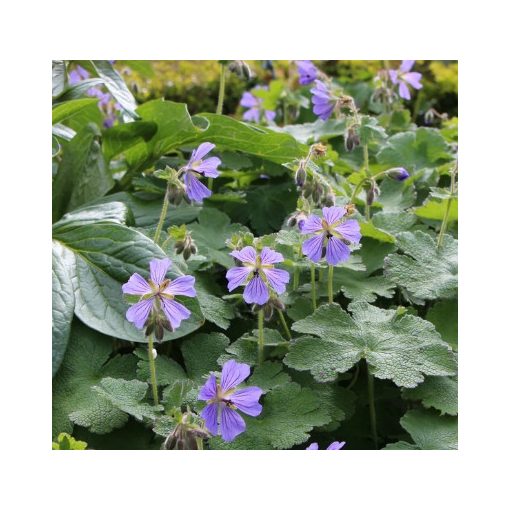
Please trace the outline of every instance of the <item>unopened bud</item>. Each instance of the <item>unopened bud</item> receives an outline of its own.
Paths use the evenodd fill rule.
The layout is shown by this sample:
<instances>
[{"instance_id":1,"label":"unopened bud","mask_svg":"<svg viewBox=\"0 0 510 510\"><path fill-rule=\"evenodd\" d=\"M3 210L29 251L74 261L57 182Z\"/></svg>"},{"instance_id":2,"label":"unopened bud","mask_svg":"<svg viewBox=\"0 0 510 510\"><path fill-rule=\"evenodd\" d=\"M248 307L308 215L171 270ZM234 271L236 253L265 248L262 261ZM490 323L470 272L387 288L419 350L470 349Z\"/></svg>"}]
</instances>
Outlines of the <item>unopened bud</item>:
<instances>
[{"instance_id":1,"label":"unopened bud","mask_svg":"<svg viewBox=\"0 0 510 510\"><path fill-rule=\"evenodd\" d=\"M312 199L313 199L315 203L320 203L324 190L323 186L318 182L316 181L313 188L312 193Z\"/></svg>"},{"instance_id":2,"label":"unopened bud","mask_svg":"<svg viewBox=\"0 0 510 510\"><path fill-rule=\"evenodd\" d=\"M366 196L366 201L367 205L372 205L374 201L376 201L378 196L379 196L380 191L374 179L373 181L372 179L370 187L367 191Z\"/></svg>"},{"instance_id":3,"label":"unopened bud","mask_svg":"<svg viewBox=\"0 0 510 510\"><path fill-rule=\"evenodd\" d=\"M317 157L321 157L325 155L327 151L327 146L321 143L317 143L312 146L312 155Z\"/></svg>"},{"instance_id":4,"label":"unopened bud","mask_svg":"<svg viewBox=\"0 0 510 510\"><path fill-rule=\"evenodd\" d=\"M401 167L397 167L388 170L385 172L387 176L395 180L401 181L405 180L409 177L409 173L408 172L405 168Z\"/></svg>"},{"instance_id":5,"label":"unopened bud","mask_svg":"<svg viewBox=\"0 0 510 510\"><path fill-rule=\"evenodd\" d=\"M297 186L299 187L303 187L306 181L306 176L305 161L301 160L295 175L295 181Z\"/></svg>"},{"instance_id":6,"label":"unopened bud","mask_svg":"<svg viewBox=\"0 0 510 510\"><path fill-rule=\"evenodd\" d=\"M433 122L435 115L434 116L434 111L431 109L430 109L426 111L424 115L424 123L428 125L431 125Z\"/></svg>"},{"instance_id":7,"label":"unopened bud","mask_svg":"<svg viewBox=\"0 0 510 510\"><path fill-rule=\"evenodd\" d=\"M184 248L184 242L182 241L177 241L175 244L175 250L176 254L180 254L183 252Z\"/></svg>"},{"instance_id":8,"label":"unopened bud","mask_svg":"<svg viewBox=\"0 0 510 510\"><path fill-rule=\"evenodd\" d=\"M336 198L334 193L330 190L324 197L322 202L324 206L329 207L334 206L335 204L335 200Z\"/></svg>"},{"instance_id":9,"label":"unopened bud","mask_svg":"<svg viewBox=\"0 0 510 510\"><path fill-rule=\"evenodd\" d=\"M356 148L360 143L360 139L358 134L356 128L352 127L349 127L345 136L345 147L348 152L350 152Z\"/></svg>"},{"instance_id":10,"label":"unopened bud","mask_svg":"<svg viewBox=\"0 0 510 510\"><path fill-rule=\"evenodd\" d=\"M252 78L253 74L250 68L246 62L241 60L235 60L230 63L228 68L232 72L236 74L239 78L248 80Z\"/></svg>"}]
</instances>

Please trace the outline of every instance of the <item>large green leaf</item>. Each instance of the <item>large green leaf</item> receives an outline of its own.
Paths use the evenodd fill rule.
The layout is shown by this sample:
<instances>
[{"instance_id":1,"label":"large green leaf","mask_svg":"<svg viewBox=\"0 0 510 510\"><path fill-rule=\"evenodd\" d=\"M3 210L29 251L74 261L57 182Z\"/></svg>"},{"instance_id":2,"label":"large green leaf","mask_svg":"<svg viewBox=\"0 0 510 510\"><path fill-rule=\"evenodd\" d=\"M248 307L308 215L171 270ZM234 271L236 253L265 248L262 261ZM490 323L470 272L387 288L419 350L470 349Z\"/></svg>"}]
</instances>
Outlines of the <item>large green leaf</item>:
<instances>
[{"instance_id":1,"label":"large green leaf","mask_svg":"<svg viewBox=\"0 0 510 510\"><path fill-rule=\"evenodd\" d=\"M437 330L441 335L442 339L450 344L454 350L457 350L458 342L458 305L457 300L446 300L435 303L428 311L426 318L429 321L433 323Z\"/></svg>"},{"instance_id":2,"label":"large green leaf","mask_svg":"<svg viewBox=\"0 0 510 510\"><path fill-rule=\"evenodd\" d=\"M344 119L340 120L329 119L325 121L318 119L312 123L308 123L292 125L288 125L281 127L271 126L271 129L278 132L284 132L290 134L299 142L304 144L327 140L344 134L346 123Z\"/></svg>"},{"instance_id":3,"label":"large green leaf","mask_svg":"<svg viewBox=\"0 0 510 510\"><path fill-rule=\"evenodd\" d=\"M52 124L56 124L65 121L69 119L91 105L97 104L98 100L97 98L82 98L65 102L60 104L56 106L52 109Z\"/></svg>"},{"instance_id":4,"label":"large green leaf","mask_svg":"<svg viewBox=\"0 0 510 510\"><path fill-rule=\"evenodd\" d=\"M106 159L109 160L113 157L125 151L138 143L148 142L154 136L158 129L158 125L154 122L135 121L125 124L114 126L104 131L103 136L103 151Z\"/></svg>"},{"instance_id":5,"label":"large green leaf","mask_svg":"<svg viewBox=\"0 0 510 510\"><path fill-rule=\"evenodd\" d=\"M298 332L314 335L314 337L305 336L292 343L284 361L290 367L299 370L309 370L318 382L334 381L337 373L344 373L362 359L366 359L372 373L379 379L390 379L399 386L411 388L424 381L424 375L454 375L456 371L456 361L448 345L443 342L431 323L413 315L403 314L398 310L384 310L363 302L350 304L351 316L336 304L321 306L310 316L295 323L291 328Z\"/></svg>"},{"instance_id":6,"label":"large green leaf","mask_svg":"<svg viewBox=\"0 0 510 510\"><path fill-rule=\"evenodd\" d=\"M415 388L409 389L404 389L403 394L404 398L412 400L421 400L424 407L431 407L439 410L442 414L457 415L458 411L458 401L457 378L445 377L427 377L425 381Z\"/></svg>"},{"instance_id":7,"label":"large green leaf","mask_svg":"<svg viewBox=\"0 0 510 510\"><path fill-rule=\"evenodd\" d=\"M457 253L457 240L448 235L444 236L443 244L440 248L436 248L436 240L426 233L419 231L402 233L398 235L398 247L404 254L389 254L385 260L385 275L391 280L408 291L411 298L421 300L448 299L456 297L457 293L458 268Z\"/></svg>"},{"instance_id":8,"label":"large green leaf","mask_svg":"<svg viewBox=\"0 0 510 510\"><path fill-rule=\"evenodd\" d=\"M419 207L414 210L414 213L418 216L422 218L436 220L443 220L448 206L448 200L439 200L430 198ZM450 209L448 213L448 221L458 221L458 199L454 196L451 200Z\"/></svg>"}]
</instances>

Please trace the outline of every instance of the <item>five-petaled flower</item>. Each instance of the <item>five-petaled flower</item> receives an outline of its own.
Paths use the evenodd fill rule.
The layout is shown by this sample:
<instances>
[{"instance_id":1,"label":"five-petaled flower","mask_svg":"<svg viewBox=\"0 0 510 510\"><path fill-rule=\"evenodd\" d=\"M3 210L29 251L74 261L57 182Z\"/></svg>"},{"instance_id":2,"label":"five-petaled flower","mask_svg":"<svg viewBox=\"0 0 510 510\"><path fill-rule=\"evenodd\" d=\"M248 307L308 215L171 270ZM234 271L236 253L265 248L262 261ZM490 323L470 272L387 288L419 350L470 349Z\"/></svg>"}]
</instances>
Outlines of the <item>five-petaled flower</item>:
<instances>
[{"instance_id":1,"label":"five-petaled flower","mask_svg":"<svg viewBox=\"0 0 510 510\"><path fill-rule=\"evenodd\" d=\"M314 64L309 60L297 60L296 63L299 75L299 83L302 85L307 85L311 83L316 79L318 75L318 71Z\"/></svg>"},{"instance_id":2,"label":"five-petaled flower","mask_svg":"<svg viewBox=\"0 0 510 510\"><path fill-rule=\"evenodd\" d=\"M315 87L311 88L313 108L313 113L323 120L327 120L331 115L337 103L337 98L334 97L328 87L320 80L315 80Z\"/></svg>"},{"instance_id":3,"label":"five-petaled flower","mask_svg":"<svg viewBox=\"0 0 510 510\"><path fill-rule=\"evenodd\" d=\"M201 417L205 420L206 427L212 435L216 435L220 433L224 441L229 442L244 431L246 427L244 420L236 411L236 409L250 416L258 416L262 410L262 406L258 401L263 392L260 388L254 386L237 389L235 388L250 376L250 366L230 359L223 366L219 384L215 375L211 373L208 379L199 392L198 399L208 403L201 413Z\"/></svg>"},{"instance_id":4,"label":"five-petaled flower","mask_svg":"<svg viewBox=\"0 0 510 510\"><path fill-rule=\"evenodd\" d=\"M389 76L394 85L398 84L400 97L407 100L411 100L411 95L408 86L409 85L415 89L421 89L422 85L420 82L422 74L418 72L410 72L415 62L414 60L403 60L399 70L389 70Z\"/></svg>"},{"instance_id":5,"label":"five-petaled flower","mask_svg":"<svg viewBox=\"0 0 510 510\"><path fill-rule=\"evenodd\" d=\"M200 203L202 203L203 199L208 197L213 193L206 186L199 181L198 177L202 176L214 178L218 177L219 173L217 167L221 164L221 160L217 157L204 158L209 152L215 148L214 144L206 142L201 144L198 148L193 151L189 161L186 166L182 169L184 173L184 182L186 186L186 192L190 200Z\"/></svg>"},{"instance_id":6,"label":"five-petaled flower","mask_svg":"<svg viewBox=\"0 0 510 510\"><path fill-rule=\"evenodd\" d=\"M313 214L308 217L300 229L302 234L314 234L302 244L302 253L314 262L318 262L325 256L328 264L333 265L346 261L349 257L350 253L349 244L360 242L361 236L359 223L355 220L343 220L347 210L343 207L332 206L322 208L323 218Z\"/></svg>"},{"instance_id":7,"label":"five-petaled flower","mask_svg":"<svg viewBox=\"0 0 510 510\"><path fill-rule=\"evenodd\" d=\"M161 260L154 259L150 263L150 277L149 282L135 272L121 288L125 294L140 296L140 300L126 311L126 319L131 322L139 329L143 329L148 321L151 312L157 317L163 312L162 323L165 328L172 331L179 327L182 320L189 318L191 313L187 308L175 300L176 295L195 297L196 293L194 286L195 280L194 276L181 276L173 280L167 279L166 274L171 264L170 260L166 258Z\"/></svg>"},{"instance_id":8,"label":"five-petaled flower","mask_svg":"<svg viewBox=\"0 0 510 510\"><path fill-rule=\"evenodd\" d=\"M276 116L276 112L269 110L263 110L262 106L263 100L249 92L244 92L240 101L240 105L244 107L249 109L243 113L243 120L259 123L263 113L265 118L268 123L272 122ZM265 88L263 87L255 87L254 90L260 88Z\"/></svg>"},{"instance_id":9,"label":"five-petaled flower","mask_svg":"<svg viewBox=\"0 0 510 510\"><path fill-rule=\"evenodd\" d=\"M345 441L341 442L336 441L332 443L325 449L330 450L339 450L343 448L344 447L346 443ZM305 449L308 450L319 450L319 448L318 443L312 443Z\"/></svg>"},{"instance_id":10,"label":"five-petaled flower","mask_svg":"<svg viewBox=\"0 0 510 510\"><path fill-rule=\"evenodd\" d=\"M269 300L271 288L277 294L282 294L285 290L286 285L289 281L289 273L284 270L274 268L274 264L283 262L284 258L281 254L267 247L263 248L259 255L253 247L249 246L239 250L235 250L230 253L233 257L242 262L241 266L229 269L226 275L228 282L228 289L230 293L233 290L244 283L248 282L243 293L244 300L249 304L254 303L260 305L264 304Z\"/></svg>"}]
</instances>

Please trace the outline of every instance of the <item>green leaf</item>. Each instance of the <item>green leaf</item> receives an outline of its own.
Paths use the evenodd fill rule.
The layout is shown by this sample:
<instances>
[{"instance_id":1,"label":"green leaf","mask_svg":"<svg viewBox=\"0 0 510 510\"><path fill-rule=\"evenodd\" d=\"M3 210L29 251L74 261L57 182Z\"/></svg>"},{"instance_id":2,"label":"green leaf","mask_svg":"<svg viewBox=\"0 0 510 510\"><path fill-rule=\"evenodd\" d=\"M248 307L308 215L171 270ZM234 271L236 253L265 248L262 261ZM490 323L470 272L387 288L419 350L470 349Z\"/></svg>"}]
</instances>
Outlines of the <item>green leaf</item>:
<instances>
[{"instance_id":1,"label":"green leaf","mask_svg":"<svg viewBox=\"0 0 510 510\"><path fill-rule=\"evenodd\" d=\"M203 378L211 372L219 369L218 358L224 351L230 340L223 333L214 333L206 334L202 333L185 340L182 345L181 349L188 375L193 380L199 382L203 382Z\"/></svg>"},{"instance_id":2,"label":"green leaf","mask_svg":"<svg viewBox=\"0 0 510 510\"><path fill-rule=\"evenodd\" d=\"M388 137L387 136L384 128L378 124L377 118L364 115L361 118L361 124L359 130L360 141L362 145L368 144L372 141L380 141Z\"/></svg>"},{"instance_id":3,"label":"green leaf","mask_svg":"<svg viewBox=\"0 0 510 510\"><path fill-rule=\"evenodd\" d=\"M427 377L424 382L415 388L403 390L403 397L410 400L421 400L424 407L429 408L431 407L440 411L442 414L457 415L458 411L458 402L457 379L448 377Z\"/></svg>"},{"instance_id":4,"label":"green leaf","mask_svg":"<svg viewBox=\"0 0 510 510\"><path fill-rule=\"evenodd\" d=\"M428 234L420 231L399 234L397 246L405 254L390 254L385 260L385 275L391 280L408 291L411 298L430 300L455 298L457 294L457 240L448 235L444 236L442 247L437 248L435 239Z\"/></svg>"},{"instance_id":5,"label":"green leaf","mask_svg":"<svg viewBox=\"0 0 510 510\"><path fill-rule=\"evenodd\" d=\"M105 223L109 224L113 223L124 224L131 221L130 212L126 205L120 202L114 202L112 201L104 204L85 206L66 214L57 222L53 226L53 230L61 232L67 229L72 229L84 225Z\"/></svg>"},{"instance_id":6,"label":"green leaf","mask_svg":"<svg viewBox=\"0 0 510 510\"><path fill-rule=\"evenodd\" d=\"M98 100L97 98L83 98L69 101L62 103L56 106L52 109L52 124L56 124L62 122L71 118L75 115L81 112L85 108L97 104Z\"/></svg>"},{"instance_id":7,"label":"green leaf","mask_svg":"<svg viewBox=\"0 0 510 510\"><path fill-rule=\"evenodd\" d=\"M345 120L337 120L329 119L326 121L322 121L321 118L312 123L308 123L292 125L287 125L282 127L270 126L273 131L289 133L300 143L305 144L314 143L320 141L326 141L344 134L346 126Z\"/></svg>"},{"instance_id":8,"label":"green leaf","mask_svg":"<svg viewBox=\"0 0 510 510\"><path fill-rule=\"evenodd\" d=\"M387 178L383 180L380 186L380 195L374 205L383 207L384 212L399 212L413 206L416 199L416 193L411 183L406 180L404 183Z\"/></svg>"},{"instance_id":9,"label":"green leaf","mask_svg":"<svg viewBox=\"0 0 510 510\"><path fill-rule=\"evenodd\" d=\"M163 386L171 385L178 380L185 379L186 375L183 368L173 359L158 353L155 362L158 385ZM137 348L135 352L136 356L140 358L137 365L137 378L143 381L150 382L150 369L148 359L148 354L146 349Z\"/></svg>"},{"instance_id":10,"label":"green leaf","mask_svg":"<svg viewBox=\"0 0 510 510\"><path fill-rule=\"evenodd\" d=\"M357 252L361 254L363 264L365 265L367 273L370 274L383 267L385 257L396 250L396 244L380 242L370 238L362 239L361 250Z\"/></svg>"},{"instance_id":11,"label":"green leaf","mask_svg":"<svg viewBox=\"0 0 510 510\"><path fill-rule=\"evenodd\" d=\"M262 389L266 393L276 387L291 381L290 377L284 370L283 365L279 362L265 361L262 365L256 366L249 381L249 386L256 386Z\"/></svg>"},{"instance_id":12,"label":"green leaf","mask_svg":"<svg viewBox=\"0 0 510 510\"><path fill-rule=\"evenodd\" d=\"M403 212L379 212L373 215L372 219L373 225L377 228L395 235L410 230L416 221L415 215Z\"/></svg>"},{"instance_id":13,"label":"green leaf","mask_svg":"<svg viewBox=\"0 0 510 510\"><path fill-rule=\"evenodd\" d=\"M74 322L67 350L60 368L53 382L53 438L62 432L72 433L74 423L88 427L91 431L102 434L108 432L125 424L127 420L127 415L115 407L111 402L91 389L105 377L123 378L128 380L135 379L136 359L133 355L116 356L109 361L112 349L112 340L86 327L78 322Z\"/></svg>"},{"instance_id":14,"label":"green leaf","mask_svg":"<svg viewBox=\"0 0 510 510\"><path fill-rule=\"evenodd\" d=\"M53 250L52 265L52 375L54 377L63 359L66 350L71 329L71 323L73 316L75 303L73 287L71 279L65 265L60 257Z\"/></svg>"},{"instance_id":15,"label":"green leaf","mask_svg":"<svg viewBox=\"0 0 510 510\"><path fill-rule=\"evenodd\" d=\"M158 125L154 122L149 122L138 121L114 126L104 131L103 136L103 150L105 158L109 160L127 150L131 147L139 143L148 141L154 136L158 129Z\"/></svg>"},{"instance_id":16,"label":"green leaf","mask_svg":"<svg viewBox=\"0 0 510 510\"><path fill-rule=\"evenodd\" d=\"M104 161L100 146L97 140L97 130L91 127L86 127L69 142L65 148L62 161L53 184L53 221L58 220L64 212L74 209L90 201L103 196L113 187L114 182Z\"/></svg>"},{"instance_id":17,"label":"green leaf","mask_svg":"<svg viewBox=\"0 0 510 510\"><path fill-rule=\"evenodd\" d=\"M384 310L363 302L350 304L352 317L336 304L320 306L311 316L295 323L291 328L298 332L315 335L315 337L301 337L291 344L290 349L284 360L288 366L297 370L309 370L318 382L334 381L337 373L344 373L362 359L366 359L374 376L381 379L390 379L399 386L412 388L424 380L424 375L453 375L457 372L455 359L447 344L442 341L432 324L418 317L402 313L398 310Z\"/></svg>"},{"instance_id":18,"label":"green leaf","mask_svg":"<svg viewBox=\"0 0 510 510\"><path fill-rule=\"evenodd\" d=\"M107 60L94 60L92 63L96 71L106 87L119 104L129 115L135 119L139 117L135 111L137 106L135 99L127 87L122 77Z\"/></svg>"},{"instance_id":19,"label":"green leaf","mask_svg":"<svg viewBox=\"0 0 510 510\"><path fill-rule=\"evenodd\" d=\"M441 301L434 304L429 310L427 314L426 319L435 325L436 329L441 335L442 339L451 345L454 350L457 350L458 346L458 304L456 300L451 300L447 301Z\"/></svg>"},{"instance_id":20,"label":"green leaf","mask_svg":"<svg viewBox=\"0 0 510 510\"><path fill-rule=\"evenodd\" d=\"M54 104L61 104L77 99L81 98L86 95L89 90L94 87L99 87L103 85L104 81L100 78L90 78L92 79L83 80L73 85L69 86L54 100Z\"/></svg>"},{"instance_id":21,"label":"green leaf","mask_svg":"<svg viewBox=\"0 0 510 510\"><path fill-rule=\"evenodd\" d=\"M445 216L448 202L447 200L443 200L427 199L423 205L415 209L414 212L418 217L435 220L443 220L444 216ZM451 203L447 221L458 221L458 198L451 198Z\"/></svg>"},{"instance_id":22,"label":"green leaf","mask_svg":"<svg viewBox=\"0 0 510 510\"><path fill-rule=\"evenodd\" d=\"M457 418L449 416L440 416L431 411L414 410L410 410L401 418L400 422L402 426L411 436L416 445L422 450L454 450L458 448L457 429Z\"/></svg>"},{"instance_id":23,"label":"green leaf","mask_svg":"<svg viewBox=\"0 0 510 510\"><path fill-rule=\"evenodd\" d=\"M64 60L52 60L52 95L53 97L57 96L62 93L65 87L66 73L66 68Z\"/></svg>"},{"instance_id":24,"label":"green leaf","mask_svg":"<svg viewBox=\"0 0 510 510\"><path fill-rule=\"evenodd\" d=\"M69 434L65 433L58 434L57 441L52 443L52 450L83 450L87 449L87 443L83 441L79 441L77 440Z\"/></svg>"},{"instance_id":25,"label":"green leaf","mask_svg":"<svg viewBox=\"0 0 510 510\"><path fill-rule=\"evenodd\" d=\"M335 271L334 278L337 282L341 283L340 288L344 295L348 298L354 301L365 301L370 303L376 300L378 296L390 298L394 295L394 290L395 285L383 276L369 276L363 272L359 271L355 271L345 268L340 268Z\"/></svg>"},{"instance_id":26,"label":"green leaf","mask_svg":"<svg viewBox=\"0 0 510 510\"><path fill-rule=\"evenodd\" d=\"M372 221L360 221L360 229L362 237L368 237L380 241L384 243L395 243L395 237L390 233L376 227L374 225Z\"/></svg>"},{"instance_id":27,"label":"green leaf","mask_svg":"<svg viewBox=\"0 0 510 510\"><path fill-rule=\"evenodd\" d=\"M195 381L187 379L181 379L183 380L176 381L171 385L166 387L163 392L163 396L162 401L165 405L165 409L179 408L188 405L193 408L196 405L198 393L198 387Z\"/></svg>"},{"instance_id":28,"label":"green leaf","mask_svg":"<svg viewBox=\"0 0 510 510\"><path fill-rule=\"evenodd\" d=\"M419 450L421 449L417 446L404 441L399 441L399 442L388 444L382 449L386 450Z\"/></svg>"},{"instance_id":29,"label":"green leaf","mask_svg":"<svg viewBox=\"0 0 510 510\"><path fill-rule=\"evenodd\" d=\"M197 294L197 299L202 313L206 320L225 330L229 327L231 318L232 320L235 316L234 306L213 294L220 292L220 290L213 282L202 277L196 279L195 287Z\"/></svg>"}]
</instances>

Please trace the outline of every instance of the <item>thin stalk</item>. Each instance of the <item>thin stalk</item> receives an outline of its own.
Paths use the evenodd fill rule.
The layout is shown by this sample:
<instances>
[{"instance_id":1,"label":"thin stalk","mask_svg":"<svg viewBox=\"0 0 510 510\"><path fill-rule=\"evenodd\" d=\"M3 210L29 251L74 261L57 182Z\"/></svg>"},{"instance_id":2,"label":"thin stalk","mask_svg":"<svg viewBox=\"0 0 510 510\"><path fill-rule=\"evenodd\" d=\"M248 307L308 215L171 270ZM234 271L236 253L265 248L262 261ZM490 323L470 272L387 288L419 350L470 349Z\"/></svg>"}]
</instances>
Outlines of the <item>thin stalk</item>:
<instances>
[{"instance_id":1,"label":"thin stalk","mask_svg":"<svg viewBox=\"0 0 510 510\"><path fill-rule=\"evenodd\" d=\"M158 390L157 384L156 373L155 360L153 354L153 335L151 334L148 338L148 355L150 370L150 376L154 405L159 405Z\"/></svg>"},{"instance_id":2,"label":"thin stalk","mask_svg":"<svg viewBox=\"0 0 510 510\"><path fill-rule=\"evenodd\" d=\"M293 290L295 291L298 289L300 280L300 271L298 267L295 267L293 275Z\"/></svg>"},{"instance_id":3,"label":"thin stalk","mask_svg":"<svg viewBox=\"0 0 510 510\"><path fill-rule=\"evenodd\" d=\"M355 372L352 378L347 387L348 391L350 389L354 386L357 381L359 375L360 369L360 363L357 363L356 366Z\"/></svg>"},{"instance_id":4,"label":"thin stalk","mask_svg":"<svg viewBox=\"0 0 510 510\"><path fill-rule=\"evenodd\" d=\"M289 329L284 316L282 310L278 309L279 318L286 335L287 336L289 341L293 338L292 337Z\"/></svg>"},{"instance_id":5,"label":"thin stalk","mask_svg":"<svg viewBox=\"0 0 510 510\"><path fill-rule=\"evenodd\" d=\"M333 274L334 266L330 264L329 266L328 264L328 300L329 304L333 304Z\"/></svg>"},{"instance_id":6,"label":"thin stalk","mask_svg":"<svg viewBox=\"0 0 510 510\"><path fill-rule=\"evenodd\" d=\"M457 168L456 165L451 174L450 192L450 196L447 201L446 209L444 214L440 230L437 242L437 249L442 245L443 239L448 227L449 215L453 199L453 195L455 190L455 179Z\"/></svg>"},{"instance_id":7,"label":"thin stalk","mask_svg":"<svg viewBox=\"0 0 510 510\"><path fill-rule=\"evenodd\" d=\"M225 91L226 71L226 67L224 64L220 64L220 78L218 98L216 112L216 114L220 115L222 114L224 98Z\"/></svg>"},{"instance_id":8,"label":"thin stalk","mask_svg":"<svg viewBox=\"0 0 510 510\"><path fill-rule=\"evenodd\" d=\"M315 270L315 265L312 263L310 267L311 275L311 293L313 310L317 309L316 296L316 291Z\"/></svg>"},{"instance_id":9,"label":"thin stalk","mask_svg":"<svg viewBox=\"0 0 510 510\"><path fill-rule=\"evenodd\" d=\"M370 372L367 363L367 379L368 397L370 420L370 424L371 432L375 448L378 449L378 441L376 419L376 415L374 393L374 377Z\"/></svg>"},{"instance_id":10,"label":"thin stalk","mask_svg":"<svg viewBox=\"0 0 510 510\"><path fill-rule=\"evenodd\" d=\"M258 313L258 365L262 365L264 358L264 313L262 309Z\"/></svg>"},{"instance_id":11,"label":"thin stalk","mask_svg":"<svg viewBox=\"0 0 510 510\"><path fill-rule=\"evenodd\" d=\"M158 244L162 229L164 221L166 217L168 209L169 199L170 188L170 184L168 181L161 212L154 237L154 243Z\"/></svg>"},{"instance_id":12,"label":"thin stalk","mask_svg":"<svg viewBox=\"0 0 510 510\"><path fill-rule=\"evenodd\" d=\"M371 177L371 175L369 165L369 157L368 144L364 144L363 146L364 164L365 172L367 176L367 177ZM365 213L366 219L368 222L370 219L370 206L367 202L365 209Z\"/></svg>"}]
</instances>

